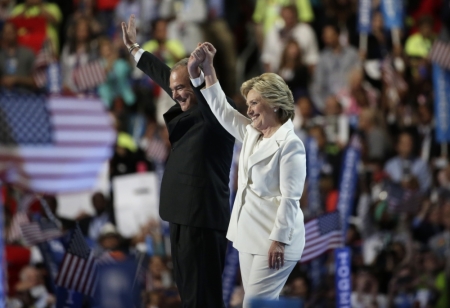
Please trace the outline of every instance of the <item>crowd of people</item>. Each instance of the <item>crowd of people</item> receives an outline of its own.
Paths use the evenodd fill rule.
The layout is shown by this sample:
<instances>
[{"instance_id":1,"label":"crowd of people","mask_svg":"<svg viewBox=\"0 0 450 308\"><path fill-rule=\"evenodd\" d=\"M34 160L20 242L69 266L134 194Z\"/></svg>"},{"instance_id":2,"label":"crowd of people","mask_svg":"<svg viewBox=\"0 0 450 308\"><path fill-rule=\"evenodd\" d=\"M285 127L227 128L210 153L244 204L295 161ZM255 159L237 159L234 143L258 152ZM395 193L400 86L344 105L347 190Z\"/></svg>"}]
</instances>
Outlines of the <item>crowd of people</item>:
<instances>
[{"instance_id":1,"label":"crowd of people","mask_svg":"<svg viewBox=\"0 0 450 308\"><path fill-rule=\"evenodd\" d=\"M404 0L404 24L398 40L385 28L379 0L372 0L371 31L367 39L367 48L361 48L357 25L358 1L354 0L227 0L162 1L158 0L94 0L55 1L33 0L0 0L0 86L2 91L46 92L45 83L39 82L40 71L51 63L59 63L61 78L60 95L98 96L114 118L118 136L109 167L109 178L143 171L155 171L160 177L171 148L162 114L175 103L158 85L139 70L123 44L120 23L134 13L137 21L138 43L169 66L190 54L200 42L210 41L218 50L214 62L218 78L225 93L237 103L237 109L246 116L245 99L238 93L241 82L264 72L276 73L284 79L293 93L296 108L294 122L296 133L306 146L312 137L318 145L320 208L312 210L308 205L308 176L300 203L306 221L318 215L336 211L343 155L353 137L358 136L361 144L361 159L358 165L358 182L345 245L351 247L352 307L450 307L450 169L448 144L436 141L432 65L429 54L435 40L450 42L450 2L446 0ZM96 192L92 197L93 216L82 213L71 220L59 216L64 230L71 230L77 221L83 233L97 253L109 251L118 259L138 251L147 252L144 302L147 308L179 307L180 301L174 280L167 231L159 220L151 220L134 238L124 238L116 229L113 205L114 191L107 193ZM11 307L52 307L57 299L49 287L47 271L38 247L27 247L17 230L18 210L21 194L15 187L3 186L8 292ZM315 260L321 264L319 272L313 262L297 264L281 293L283 297L300 298L306 307L333 307L336 300L333 253L329 252ZM75 76L81 67L98 64L103 78L86 86ZM229 307L241 307L243 298L241 278L238 274ZM28 208L28 216L47 214L37 201ZM237 164L232 164L230 187L232 192L237 189ZM58 217L57 197L45 196L50 209ZM240 150L240 143L235 144L235 155Z\"/></svg>"}]
</instances>

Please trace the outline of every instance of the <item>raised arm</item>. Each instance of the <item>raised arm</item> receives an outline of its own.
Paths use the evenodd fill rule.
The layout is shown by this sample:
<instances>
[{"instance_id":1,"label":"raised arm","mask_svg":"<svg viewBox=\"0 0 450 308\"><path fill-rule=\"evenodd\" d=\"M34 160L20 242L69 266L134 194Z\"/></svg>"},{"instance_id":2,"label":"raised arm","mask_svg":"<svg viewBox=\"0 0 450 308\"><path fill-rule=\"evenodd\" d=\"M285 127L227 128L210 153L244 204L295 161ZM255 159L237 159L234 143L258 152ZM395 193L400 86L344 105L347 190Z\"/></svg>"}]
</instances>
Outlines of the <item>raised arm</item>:
<instances>
[{"instance_id":1,"label":"raised arm","mask_svg":"<svg viewBox=\"0 0 450 308\"><path fill-rule=\"evenodd\" d=\"M252 121L238 112L238 111L228 104L225 94L221 88L219 83L212 63L214 55L216 51L212 45L208 43L204 43L195 50L191 55L190 61L188 65L189 74L191 75L191 78L197 78L200 74L199 64L202 62L206 88L201 91L212 112L222 126L232 135L238 140L242 142L246 133L246 128Z\"/></svg>"},{"instance_id":2,"label":"raised arm","mask_svg":"<svg viewBox=\"0 0 450 308\"><path fill-rule=\"evenodd\" d=\"M123 38L124 43L130 53L135 59L137 63L137 67L143 71L147 75L161 87L163 88L165 92L172 96L172 92L169 85L169 81L171 69L154 55L139 48L139 45L137 44L136 33L135 16L131 15L127 24L123 21L121 25L122 26Z\"/></svg>"}]
</instances>

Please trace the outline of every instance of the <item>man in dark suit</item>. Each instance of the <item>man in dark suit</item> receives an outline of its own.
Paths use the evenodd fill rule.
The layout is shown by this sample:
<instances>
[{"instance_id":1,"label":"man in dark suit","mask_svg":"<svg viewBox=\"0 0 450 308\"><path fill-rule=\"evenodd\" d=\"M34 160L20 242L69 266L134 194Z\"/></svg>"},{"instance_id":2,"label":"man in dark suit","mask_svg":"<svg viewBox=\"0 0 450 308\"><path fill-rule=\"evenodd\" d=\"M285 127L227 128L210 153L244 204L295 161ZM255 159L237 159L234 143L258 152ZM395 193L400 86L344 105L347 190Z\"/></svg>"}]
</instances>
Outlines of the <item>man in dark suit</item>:
<instances>
[{"instance_id":1,"label":"man in dark suit","mask_svg":"<svg viewBox=\"0 0 450 308\"><path fill-rule=\"evenodd\" d=\"M171 249L176 280L182 302L182 307L223 307L221 278L223 270L227 241L225 237L230 215L229 196L229 174L232 158L234 139L220 124L212 113L199 88L192 87L187 69L188 58L176 63L171 69L150 53L143 51L136 42L136 31L133 14L127 25L122 23L124 43L137 62L137 66L163 88L177 102L163 115L168 129L171 148L161 185L160 202L160 217L170 223Z\"/></svg>"}]
</instances>

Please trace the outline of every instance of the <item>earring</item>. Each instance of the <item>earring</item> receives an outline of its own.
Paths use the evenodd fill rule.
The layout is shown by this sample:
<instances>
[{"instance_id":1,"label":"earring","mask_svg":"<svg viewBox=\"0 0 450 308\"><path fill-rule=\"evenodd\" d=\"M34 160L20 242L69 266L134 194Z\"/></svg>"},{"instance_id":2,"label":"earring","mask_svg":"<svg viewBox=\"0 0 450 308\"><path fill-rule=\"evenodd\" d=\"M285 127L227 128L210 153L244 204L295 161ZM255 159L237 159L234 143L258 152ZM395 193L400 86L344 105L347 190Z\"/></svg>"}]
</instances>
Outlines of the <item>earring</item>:
<instances>
[{"instance_id":1,"label":"earring","mask_svg":"<svg viewBox=\"0 0 450 308\"><path fill-rule=\"evenodd\" d=\"M277 109L274 109L274 112L277 112Z\"/></svg>"}]
</instances>

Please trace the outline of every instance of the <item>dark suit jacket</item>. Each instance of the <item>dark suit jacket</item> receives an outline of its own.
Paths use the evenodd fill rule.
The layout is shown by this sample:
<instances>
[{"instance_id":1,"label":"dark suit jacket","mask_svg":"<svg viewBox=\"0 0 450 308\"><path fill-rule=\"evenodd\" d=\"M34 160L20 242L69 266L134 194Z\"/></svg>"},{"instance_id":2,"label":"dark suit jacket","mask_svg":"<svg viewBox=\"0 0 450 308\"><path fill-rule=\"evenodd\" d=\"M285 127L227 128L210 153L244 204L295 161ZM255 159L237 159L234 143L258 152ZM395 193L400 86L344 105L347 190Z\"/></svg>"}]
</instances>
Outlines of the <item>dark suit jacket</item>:
<instances>
[{"instance_id":1,"label":"dark suit jacket","mask_svg":"<svg viewBox=\"0 0 450 308\"><path fill-rule=\"evenodd\" d=\"M229 175L233 152L234 138L222 127L213 114L200 91L200 87L194 89L198 104L183 112L177 103L164 114L172 149L167 161L161 185L160 202L160 215L162 219L173 223L196 227L209 228L223 231L227 230L230 216L229 191ZM169 86L170 68L149 52L144 52L137 66L163 88L171 96L172 92ZM234 103L229 99L230 104L235 107Z\"/></svg>"}]
</instances>

